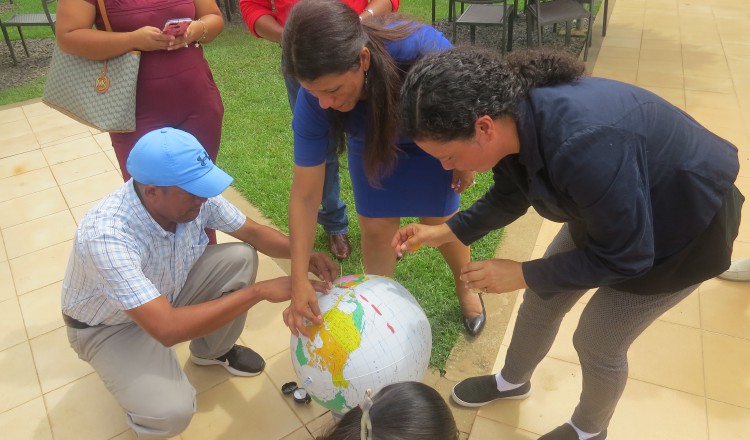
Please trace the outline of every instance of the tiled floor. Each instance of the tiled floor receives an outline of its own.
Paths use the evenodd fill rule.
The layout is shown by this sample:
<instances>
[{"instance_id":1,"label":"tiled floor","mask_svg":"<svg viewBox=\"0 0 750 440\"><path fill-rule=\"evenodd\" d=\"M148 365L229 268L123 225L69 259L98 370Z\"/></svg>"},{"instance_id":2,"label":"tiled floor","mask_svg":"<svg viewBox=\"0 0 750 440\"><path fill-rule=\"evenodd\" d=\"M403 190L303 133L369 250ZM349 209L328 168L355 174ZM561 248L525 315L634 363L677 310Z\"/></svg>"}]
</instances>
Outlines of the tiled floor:
<instances>
[{"instance_id":1,"label":"tiled floor","mask_svg":"<svg viewBox=\"0 0 750 440\"><path fill-rule=\"evenodd\" d=\"M119 409L89 366L78 360L68 345L59 312L59 291L75 226L91 204L121 183L107 134L96 133L37 102L0 110L0 390L0 437L9 439L104 440L133 438ZM609 430L611 439L702 439L721 440L750 439L750 285L712 280L647 330L630 351L631 378ZM592 73L640 85L660 94L739 147L742 166L738 186L748 196L750 192L750 8L744 0L714 0L705 3L686 0L617 0ZM188 376L199 392L197 413L182 439L308 439L331 419L320 407L295 405L278 392L279 386L294 377L288 353L288 334L279 317L283 306L262 304L252 310L242 340L268 358L267 372L256 378L230 378L220 367L196 367L188 362L186 344L176 347ZM499 402L473 412L455 408L464 439L533 439L568 419L580 390L580 369L570 340L584 301L566 319L556 343L535 374L533 395L525 401ZM750 221L743 221L734 256L750 258ZM541 255L557 228L545 221L535 241L534 256ZM269 258L262 259L261 278L283 275L283 270ZM451 384L433 372L425 381L447 394ZM510 335L505 335L494 370L500 368ZM742 214L750 219L750 202Z\"/></svg>"}]
</instances>

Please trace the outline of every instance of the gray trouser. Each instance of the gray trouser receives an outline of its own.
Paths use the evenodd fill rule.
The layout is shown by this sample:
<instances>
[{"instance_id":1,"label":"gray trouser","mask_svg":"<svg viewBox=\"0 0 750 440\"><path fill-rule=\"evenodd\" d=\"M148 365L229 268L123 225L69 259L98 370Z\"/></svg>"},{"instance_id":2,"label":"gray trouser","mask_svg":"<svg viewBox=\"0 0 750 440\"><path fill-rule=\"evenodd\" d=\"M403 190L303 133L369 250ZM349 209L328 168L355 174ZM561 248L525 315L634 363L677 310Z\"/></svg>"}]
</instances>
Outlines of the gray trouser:
<instances>
[{"instance_id":1,"label":"gray trouser","mask_svg":"<svg viewBox=\"0 0 750 440\"><path fill-rule=\"evenodd\" d=\"M183 372L173 348L163 346L136 324L132 323L108 326L104 325L82 329L67 328L70 344L82 360L87 362L95 369L107 388L127 413L127 422L139 438L150 437L173 437L186 429L195 411L195 391ZM232 243L209 246L192 268L184 286L173 303L175 307L206 302L253 283L257 273L258 261L255 249L245 244ZM243 330L246 315L244 314L214 332L191 341L190 352L198 357L211 359L222 355L231 349Z\"/></svg>"},{"instance_id":2,"label":"gray trouser","mask_svg":"<svg viewBox=\"0 0 750 440\"><path fill-rule=\"evenodd\" d=\"M573 343L578 355L582 370L582 390L579 402L572 416L573 423L581 430L592 433L600 432L607 427L626 385L628 374L627 353L631 344L651 323L694 291L698 284L676 292L656 295L637 295L605 287L599 288L585 307L573 337ZM501 373L506 381L518 384L528 382L537 366L550 350L564 316L588 290L565 292L545 300L530 289L526 289L518 314L511 341ZM574 249L574 243L565 224L546 251L545 257Z\"/></svg>"}]
</instances>

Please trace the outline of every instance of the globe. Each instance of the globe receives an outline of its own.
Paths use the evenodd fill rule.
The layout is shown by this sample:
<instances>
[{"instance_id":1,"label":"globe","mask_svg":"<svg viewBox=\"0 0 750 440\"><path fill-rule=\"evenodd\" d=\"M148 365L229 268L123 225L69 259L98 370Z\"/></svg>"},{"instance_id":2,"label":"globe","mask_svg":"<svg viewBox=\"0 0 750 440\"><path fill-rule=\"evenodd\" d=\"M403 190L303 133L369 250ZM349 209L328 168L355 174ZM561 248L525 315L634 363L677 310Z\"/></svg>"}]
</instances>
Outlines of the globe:
<instances>
[{"instance_id":1,"label":"globe","mask_svg":"<svg viewBox=\"0 0 750 440\"><path fill-rule=\"evenodd\" d=\"M306 327L311 338L292 335L290 343L292 360L295 371L305 390L317 403L339 415L360 404L368 387L375 394L386 385L403 381L421 381L428 367L432 341L430 325L425 314L413 296L400 284L391 278L371 275L351 275L335 280L333 289L327 294L317 293L323 321L323 325L314 325L308 321Z\"/></svg>"}]
</instances>

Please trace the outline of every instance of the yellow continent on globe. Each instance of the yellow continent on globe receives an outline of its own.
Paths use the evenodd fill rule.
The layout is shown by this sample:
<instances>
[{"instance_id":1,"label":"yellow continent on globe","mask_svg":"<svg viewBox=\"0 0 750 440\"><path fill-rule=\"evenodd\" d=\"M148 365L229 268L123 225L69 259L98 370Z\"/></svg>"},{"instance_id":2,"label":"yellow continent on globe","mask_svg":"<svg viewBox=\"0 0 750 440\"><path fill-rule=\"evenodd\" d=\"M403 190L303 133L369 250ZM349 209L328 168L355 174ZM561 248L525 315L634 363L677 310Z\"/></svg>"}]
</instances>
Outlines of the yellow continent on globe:
<instances>
[{"instance_id":1,"label":"yellow continent on globe","mask_svg":"<svg viewBox=\"0 0 750 440\"><path fill-rule=\"evenodd\" d=\"M344 379L343 371L350 354L360 347L361 339L361 319L362 313L361 306L352 293L341 296L330 310L323 315L323 320L325 324L306 327L311 335L310 340L314 342L319 336L323 346L314 348L310 353L308 346L308 352L311 356L310 363L321 369L329 372L332 376L332 382L337 387L347 387L349 382ZM340 301L348 299L357 305L357 309L351 314L342 311L338 308Z\"/></svg>"}]
</instances>

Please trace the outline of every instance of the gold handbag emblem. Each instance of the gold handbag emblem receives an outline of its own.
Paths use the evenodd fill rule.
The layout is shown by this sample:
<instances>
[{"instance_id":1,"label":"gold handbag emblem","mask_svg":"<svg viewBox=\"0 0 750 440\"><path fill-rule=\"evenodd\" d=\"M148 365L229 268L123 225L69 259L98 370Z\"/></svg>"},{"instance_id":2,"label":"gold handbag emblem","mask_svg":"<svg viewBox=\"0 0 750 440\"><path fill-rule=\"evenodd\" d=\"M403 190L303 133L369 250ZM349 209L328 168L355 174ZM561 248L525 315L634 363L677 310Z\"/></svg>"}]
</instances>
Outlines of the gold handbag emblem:
<instances>
[{"instance_id":1,"label":"gold handbag emblem","mask_svg":"<svg viewBox=\"0 0 750 440\"><path fill-rule=\"evenodd\" d=\"M103 63L103 67L100 76L96 80L95 85L95 89L97 93L103 94L107 92L110 86L110 81L106 73L107 65L106 59Z\"/></svg>"}]
</instances>

